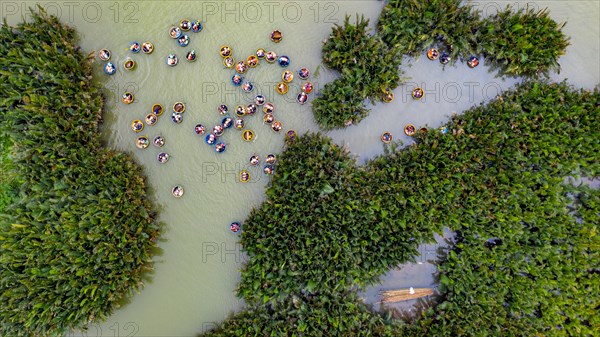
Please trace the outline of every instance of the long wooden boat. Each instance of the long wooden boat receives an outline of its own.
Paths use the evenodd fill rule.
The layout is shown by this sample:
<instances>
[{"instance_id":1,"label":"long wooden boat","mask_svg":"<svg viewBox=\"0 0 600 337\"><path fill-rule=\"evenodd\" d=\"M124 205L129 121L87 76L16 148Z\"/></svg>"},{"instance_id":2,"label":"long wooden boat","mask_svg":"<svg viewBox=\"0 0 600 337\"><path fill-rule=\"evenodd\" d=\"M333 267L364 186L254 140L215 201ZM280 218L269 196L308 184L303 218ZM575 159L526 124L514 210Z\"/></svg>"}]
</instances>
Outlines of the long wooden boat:
<instances>
[{"instance_id":1,"label":"long wooden boat","mask_svg":"<svg viewBox=\"0 0 600 337\"><path fill-rule=\"evenodd\" d=\"M381 300L380 302L389 303L411 300L431 295L433 294L433 288L408 288L410 289L405 289L382 291L380 292Z\"/></svg>"}]
</instances>

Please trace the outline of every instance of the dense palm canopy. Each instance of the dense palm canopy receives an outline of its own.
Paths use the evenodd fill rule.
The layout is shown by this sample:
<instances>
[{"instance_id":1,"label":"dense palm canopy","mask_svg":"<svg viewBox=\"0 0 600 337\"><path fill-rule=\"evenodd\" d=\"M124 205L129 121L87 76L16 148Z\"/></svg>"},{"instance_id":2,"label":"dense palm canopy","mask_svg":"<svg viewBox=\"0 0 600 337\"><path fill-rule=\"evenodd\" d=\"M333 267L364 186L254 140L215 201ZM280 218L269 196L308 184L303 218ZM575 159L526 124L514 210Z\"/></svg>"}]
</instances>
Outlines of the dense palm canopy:
<instances>
[{"instance_id":1,"label":"dense palm canopy","mask_svg":"<svg viewBox=\"0 0 600 337\"><path fill-rule=\"evenodd\" d=\"M429 213L436 209L441 217L435 221L445 222L457 235L454 247L439 266L441 291L445 299L419 323L427 335L445 335L448 330L461 335L593 335L593 328L598 325L597 307L600 300L600 281L597 269L599 237L596 233L600 214L600 194L584 185L573 186L565 182L565 177L575 175L597 178L600 171L600 144L600 93L573 89L564 84L548 84L531 82L520 86L489 104L474 108L453 118L447 126L455 134L451 136L435 132L420 136L418 144L394 157L382 157L373 162L378 174L412 182L418 192L410 207L417 207Z\"/></svg>"},{"instance_id":2,"label":"dense palm canopy","mask_svg":"<svg viewBox=\"0 0 600 337\"><path fill-rule=\"evenodd\" d=\"M449 133L431 129L417 134L415 144L402 149L392 146L385 154L360 167L349 153L321 134L307 134L288 142L266 194L268 199L253 211L243 227L242 242L249 258L243 270L239 291L249 306L206 336L296 336L593 335L599 323L597 309L600 302L600 284L598 268L600 193L583 185L571 185L564 178L571 176L599 177L600 165L600 92L573 89L564 83L526 82L495 100L453 117L445 126ZM15 28L4 25L0 30L0 141L2 173L0 200L0 334L14 336L52 336L106 316L141 283L144 270L148 270L159 227L147 197L142 170L127 156L102 147L97 131L103 108L102 96L91 80L90 60L78 50L74 31L42 13ZM410 325L374 313L359 300L355 290L374 283L387 270L410 260L420 243L427 242L446 225L457 234L454 245L438 264L441 300ZM363 119L368 112L362 102L398 85L399 77L378 78L349 87L353 78L370 78L366 74L396 70L399 64L371 65L337 51L355 52L355 42L377 58L397 57L396 51L382 52L387 38L368 35L364 19L335 28L326 45L326 63L351 79L332 83L314 103L333 105L341 96L354 98L342 119L322 119L328 128L344 123L351 114ZM436 32L448 43L453 36Z\"/></svg>"},{"instance_id":3,"label":"dense palm canopy","mask_svg":"<svg viewBox=\"0 0 600 337\"><path fill-rule=\"evenodd\" d=\"M599 237L597 233L600 211L600 193L582 185L573 186L564 181L569 176L597 177L600 170L600 93L574 89L565 84L527 82L489 103L455 116L446 124L447 134L433 129L418 134L416 144L402 149L393 149L360 168L347 152L322 135L309 133L288 144L267 193L267 200L249 215L241 241L250 258L241 274L240 293L250 305L249 309L225 322L217 336L262 336L251 328L269 316L278 321L279 310L289 311L294 323L283 330L279 324L265 324L262 334L312 335L298 332L297 325L327 327L329 335L352 336L362 320L348 314L346 326L326 326L316 308L310 315L298 317L290 301L295 298L345 298L356 289L372 283L388 269L410 260L418 243L427 242L444 225L457 233L452 249L439 264L441 301L413 325L384 322L397 336L402 335L591 335L598 322L596 311L600 298L600 282L597 270Z\"/></svg>"},{"instance_id":4,"label":"dense palm canopy","mask_svg":"<svg viewBox=\"0 0 600 337\"><path fill-rule=\"evenodd\" d=\"M0 139L2 143L3 177L9 177L1 182L0 217L0 334L8 336L38 336L55 335L107 316L123 298L129 295L142 284L142 276L151 266L151 251L160 232L152 206L147 198L145 180L141 170L129 156L103 147L98 134L98 125L103 109L103 99L98 87L92 81L91 61L76 45L75 31L42 12L32 14L32 21L13 28L5 24L0 29L0 126Z\"/></svg>"},{"instance_id":5,"label":"dense palm canopy","mask_svg":"<svg viewBox=\"0 0 600 337\"><path fill-rule=\"evenodd\" d=\"M460 58L466 60L471 54L476 54L478 49L477 45L479 41L478 30L480 23L480 13L468 5L461 4L462 0L390 0L381 13L378 23L378 33L386 44L391 48L399 49L401 54L416 56L420 55L426 48L435 47L449 54L454 63Z\"/></svg>"},{"instance_id":6,"label":"dense palm canopy","mask_svg":"<svg viewBox=\"0 0 600 337\"><path fill-rule=\"evenodd\" d=\"M384 94L396 88L400 83L400 71L401 55L397 49L388 47L377 35L370 35L368 28L369 20L357 16L355 25L351 23L348 15L342 26L336 25L323 46L323 61L327 66L340 72L341 77L326 85L312 104L313 111L316 119L320 126L325 129L339 128L349 123L358 123L370 113L365 104L367 99L374 103L382 100Z\"/></svg>"},{"instance_id":7,"label":"dense palm canopy","mask_svg":"<svg viewBox=\"0 0 600 337\"><path fill-rule=\"evenodd\" d=\"M547 10L522 9L517 12L512 12L509 8L481 21L479 44L482 52L493 67L498 69L499 74L504 74L512 76L549 76L549 71L560 71L558 60L564 54L569 43L567 38L562 31L565 24L559 24L551 19Z\"/></svg>"},{"instance_id":8,"label":"dense palm canopy","mask_svg":"<svg viewBox=\"0 0 600 337\"><path fill-rule=\"evenodd\" d=\"M243 336L300 336L323 337L331 336L350 337L395 337L400 335L404 329L404 325L399 321L371 312L368 307L363 304L355 293L336 293L326 294L322 293L316 296L298 294L287 298L283 301L275 304L261 305L242 311L220 325L205 336L216 337Z\"/></svg>"}]
</instances>

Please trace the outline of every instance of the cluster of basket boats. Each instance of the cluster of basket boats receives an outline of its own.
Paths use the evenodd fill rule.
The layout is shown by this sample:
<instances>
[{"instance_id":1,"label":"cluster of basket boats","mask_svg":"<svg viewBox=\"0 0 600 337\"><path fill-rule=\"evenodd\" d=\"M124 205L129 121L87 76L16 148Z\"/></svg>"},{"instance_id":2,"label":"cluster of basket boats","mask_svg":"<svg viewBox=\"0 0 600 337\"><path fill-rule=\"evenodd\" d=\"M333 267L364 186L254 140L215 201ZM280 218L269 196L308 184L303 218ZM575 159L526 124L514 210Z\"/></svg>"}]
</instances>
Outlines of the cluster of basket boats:
<instances>
[{"instance_id":1,"label":"cluster of basket boats","mask_svg":"<svg viewBox=\"0 0 600 337\"><path fill-rule=\"evenodd\" d=\"M253 82L244 78L250 69L257 67L262 60L269 64L277 64L284 69L281 75L281 81L275 85L275 91L281 95L286 95L294 78L298 78L303 81L300 85L300 91L296 96L296 101L300 104L305 104L308 100L309 95L314 89L314 85L309 81L310 71L306 68L300 68L295 72L287 69L291 63L290 57L260 48L254 53L236 62L233 49L226 44L218 48L224 67L235 71L231 78L231 83L246 93L252 92L255 88ZM194 131L197 135L204 136L204 142L218 153L226 152L227 144L220 139L229 128L241 131L241 138L248 143L255 140L255 131L245 128L245 118L254 115L257 111L262 110L264 124L268 125L272 131L278 133L283 130L283 123L275 118L275 105L267 100L263 94L257 94L251 103L237 105L230 114L230 109L225 103L216 107L221 119L210 129L202 123L194 124ZM189 31L197 33L203 29L202 22L183 19L179 25L170 27L167 33L182 47L187 47L190 42ZM161 103L154 103L145 118L132 120L130 127L134 133L141 133L146 126L154 126L163 114L165 109ZM146 149L151 143L158 148L163 148L166 139L160 134L151 139L146 134L136 137L135 144L139 149ZM111 62L111 52L107 49L101 49L97 56L105 63L103 69L106 74L113 75L118 68ZM171 121L177 124L182 123L187 104L182 101L173 103ZM150 42L140 43L136 41L130 43L129 50L133 53L151 54L154 50L154 44ZM428 50L427 57L431 60L440 59L441 64L447 64L450 60L448 55L439 53L435 48ZM268 154L262 171L266 174L273 174L275 169L274 165L276 160L274 154ZM426 128L417 129L413 124L407 124L404 129L405 135L414 136L418 131L427 132ZM135 70L136 62L130 56L123 61L123 68L127 71ZM125 92L121 99L124 104L131 104L136 100L132 92ZM166 60L167 65L176 66L180 60L175 53L170 53ZM250 171L243 170L239 172L239 182L247 182L251 180ZM424 97L424 89L417 87L411 92L413 99L418 100ZM160 164L168 163L170 155L162 150L156 158ZM283 36L279 29L271 32L271 41L278 43L282 40ZM184 195L183 186L177 185L172 188L172 195L177 198ZM186 52L186 60L193 63L198 58L194 49ZM254 153L247 162L254 167L260 164L260 157ZM389 132L384 132L380 139L385 143L390 143L394 136ZM296 130L287 130L284 135L289 139L297 137ZM467 62L470 68L476 67L480 61L474 57ZM384 102L392 102L395 96L391 91L384 96ZM232 224L232 232L242 227ZM446 128L440 128L445 133Z\"/></svg>"},{"instance_id":2,"label":"cluster of basket boats","mask_svg":"<svg viewBox=\"0 0 600 337\"><path fill-rule=\"evenodd\" d=\"M219 121L211 128L201 123L194 124L194 133L204 137L204 142L213 148L216 153L226 152L227 144L220 138L230 129L240 130L242 141L253 142L256 136L254 131L246 128L245 118L252 116L261 109L263 113L263 121L273 132L280 133L283 129L283 123L275 117L275 107L263 94L257 94L251 103L238 105L232 110L225 103L218 106ZM219 53L226 70L232 69L236 72L231 78L231 83L245 92L253 92L254 84L243 77L251 68L256 68L263 59L268 64L275 63L286 69L292 61L285 55L278 56L275 52L262 49L236 63L231 46L220 46ZM153 137L140 134L150 126L155 126L165 111L165 107L160 103L154 103L144 118L134 119L129 126L136 135L135 144L138 149L147 149L151 144L161 150L156 157L157 163L164 164L169 161L170 155L162 149L165 144L165 137L159 134ZM296 78L303 80L295 100L300 104L305 104L314 86L308 79L311 72L306 68L300 68L295 72L288 69L283 70L280 81L275 88L277 93L284 95L288 93L290 83ZM190 42L189 31L197 33L203 29L202 22L183 19L179 25L170 27L167 33L182 47L186 47ZM111 61L112 53L107 49L101 49L98 53L99 59L104 62L103 69L106 74L111 75L117 73L117 66ZM173 123L182 124L186 110L186 103L182 101L173 102L170 119ZM154 50L154 44L150 42L140 43L136 41L130 43L129 52L135 53L151 54ZM276 158L275 154L267 154L264 159L263 173L270 175L274 173ZM124 70L131 71L136 68L136 61L127 55L123 63ZM180 62L176 53L170 53L165 60L168 66L175 66ZM135 98L133 92L124 92L121 99L126 106L134 102ZM247 163L252 166L261 166L261 157L257 154L252 154ZM177 198L184 196L184 188L180 185L175 185L170 192ZM239 182L247 182L251 180L250 172L242 169L239 173ZM193 63L198 58L194 49L187 51L186 60ZM277 30L271 33L271 40L276 43L282 40L282 33ZM292 139L297 137L296 130L286 130L285 138ZM234 233L241 229L241 223L235 222L229 227Z\"/></svg>"},{"instance_id":3,"label":"cluster of basket boats","mask_svg":"<svg viewBox=\"0 0 600 337\"><path fill-rule=\"evenodd\" d=\"M451 59L449 54L445 53L440 54L436 48L432 48L427 51L427 58L432 61L439 60L441 64L445 65L449 63ZM428 129L423 127L419 129L412 124L407 124L404 128L404 133L408 136L412 137L419 131L423 133L427 133ZM418 100L423 99L425 92L421 87L417 87L412 90L411 95L413 99ZM380 136L381 141L387 144L393 140L393 135L388 130ZM469 68L476 68L479 64L479 59L475 56L470 56L467 64ZM394 99L394 93L387 91L382 99L386 103L391 103ZM447 128L441 126L440 130L444 133L447 133Z\"/></svg>"}]
</instances>

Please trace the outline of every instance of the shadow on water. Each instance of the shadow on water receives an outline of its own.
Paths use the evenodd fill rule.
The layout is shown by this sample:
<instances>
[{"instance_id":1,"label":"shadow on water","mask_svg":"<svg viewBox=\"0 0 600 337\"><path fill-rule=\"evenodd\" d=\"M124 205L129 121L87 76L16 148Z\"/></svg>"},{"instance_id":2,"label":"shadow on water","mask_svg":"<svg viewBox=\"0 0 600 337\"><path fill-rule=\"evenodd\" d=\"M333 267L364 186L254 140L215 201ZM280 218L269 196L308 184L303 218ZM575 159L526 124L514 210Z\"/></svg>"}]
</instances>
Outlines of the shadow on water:
<instances>
[{"instance_id":1,"label":"shadow on water","mask_svg":"<svg viewBox=\"0 0 600 337\"><path fill-rule=\"evenodd\" d=\"M442 297L439 293L435 292L433 295L415 300L408 301L406 302L410 302L411 308L408 310L402 310L394 308L388 309L391 313L393 318L399 319L407 323L413 323L422 316L424 312L431 308L435 307L440 301ZM382 309L386 309L385 308L382 304Z\"/></svg>"}]
</instances>

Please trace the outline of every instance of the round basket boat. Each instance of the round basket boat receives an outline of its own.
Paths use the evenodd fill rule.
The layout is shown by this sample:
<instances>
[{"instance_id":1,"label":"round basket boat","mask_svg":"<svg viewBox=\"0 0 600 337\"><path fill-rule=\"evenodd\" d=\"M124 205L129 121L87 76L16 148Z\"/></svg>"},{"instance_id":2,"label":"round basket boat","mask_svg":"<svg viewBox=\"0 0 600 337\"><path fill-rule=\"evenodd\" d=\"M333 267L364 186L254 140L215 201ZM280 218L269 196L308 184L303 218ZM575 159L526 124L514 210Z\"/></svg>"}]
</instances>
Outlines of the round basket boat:
<instances>
[{"instance_id":1,"label":"round basket boat","mask_svg":"<svg viewBox=\"0 0 600 337\"><path fill-rule=\"evenodd\" d=\"M135 99L133 94L129 92L125 92L122 96L122 102L125 104L129 104L133 103Z\"/></svg>"},{"instance_id":2,"label":"round basket boat","mask_svg":"<svg viewBox=\"0 0 600 337\"><path fill-rule=\"evenodd\" d=\"M165 152L162 152L157 155L157 161L162 164L166 163L169 159L169 154Z\"/></svg>"},{"instance_id":3,"label":"round basket boat","mask_svg":"<svg viewBox=\"0 0 600 337\"><path fill-rule=\"evenodd\" d=\"M386 144L390 143L392 141L393 137L391 133L389 132L384 132L381 136L381 141Z\"/></svg>"},{"instance_id":4,"label":"round basket boat","mask_svg":"<svg viewBox=\"0 0 600 337\"><path fill-rule=\"evenodd\" d=\"M142 45L142 52L146 54L151 54L154 50L154 45L150 42L144 42Z\"/></svg>"},{"instance_id":5,"label":"round basket boat","mask_svg":"<svg viewBox=\"0 0 600 337\"><path fill-rule=\"evenodd\" d=\"M192 25L191 21L189 19L185 19L180 21L180 25L179 26L182 31L189 31L191 29Z\"/></svg>"},{"instance_id":6,"label":"round basket boat","mask_svg":"<svg viewBox=\"0 0 600 337\"><path fill-rule=\"evenodd\" d=\"M241 229L241 224L238 222L234 222L230 224L230 230L235 233L239 232Z\"/></svg>"},{"instance_id":7,"label":"round basket boat","mask_svg":"<svg viewBox=\"0 0 600 337\"><path fill-rule=\"evenodd\" d=\"M228 110L228 109L227 105L223 104L221 104L221 106L220 104L218 108L217 106L217 110L219 114L223 115L227 114Z\"/></svg>"},{"instance_id":8,"label":"round basket boat","mask_svg":"<svg viewBox=\"0 0 600 337\"><path fill-rule=\"evenodd\" d=\"M206 130L204 125L199 123L194 126L194 132L198 135L202 135L204 134Z\"/></svg>"},{"instance_id":9,"label":"round basket boat","mask_svg":"<svg viewBox=\"0 0 600 337\"><path fill-rule=\"evenodd\" d=\"M220 56L224 58L227 57L232 56L232 49L227 45L223 45L222 47L221 45L219 52Z\"/></svg>"},{"instance_id":10,"label":"round basket boat","mask_svg":"<svg viewBox=\"0 0 600 337\"><path fill-rule=\"evenodd\" d=\"M127 70L131 70L135 69L136 64L135 61L129 58L124 62L124 69Z\"/></svg>"},{"instance_id":11,"label":"round basket boat","mask_svg":"<svg viewBox=\"0 0 600 337\"><path fill-rule=\"evenodd\" d=\"M266 124L270 124L274 122L274 118L273 114L269 113L267 113L263 115L263 123Z\"/></svg>"},{"instance_id":12,"label":"round basket boat","mask_svg":"<svg viewBox=\"0 0 600 337\"><path fill-rule=\"evenodd\" d=\"M437 49L436 48L432 48L427 51L427 56L429 60L434 60L438 59L439 55L439 53Z\"/></svg>"},{"instance_id":13,"label":"round basket boat","mask_svg":"<svg viewBox=\"0 0 600 337\"><path fill-rule=\"evenodd\" d=\"M258 166L256 165L260 164L260 157L258 155L254 154L249 159L249 164L252 166Z\"/></svg>"},{"instance_id":14,"label":"round basket boat","mask_svg":"<svg viewBox=\"0 0 600 337\"><path fill-rule=\"evenodd\" d=\"M177 38L177 40L178 44L182 47L186 47L189 43L190 42L189 37L188 35L184 34Z\"/></svg>"},{"instance_id":15,"label":"round basket boat","mask_svg":"<svg viewBox=\"0 0 600 337\"><path fill-rule=\"evenodd\" d=\"M418 87L414 89L411 94L413 98L413 99L417 100L421 99L424 95L424 90L422 88Z\"/></svg>"},{"instance_id":16,"label":"round basket boat","mask_svg":"<svg viewBox=\"0 0 600 337\"><path fill-rule=\"evenodd\" d=\"M283 82L279 82L276 86L276 90L279 94L283 95L287 93L289 89L289 87L287 83Z\"/></svg>"},{"instance_id":17,"label":"round basket boat","mask_svg":"<svg viewBox=\"0 0 600 337\"><path fill-rule=\"evenodd\" d=\"M275 171L273 166L268 164L264 166L263 171L264 173L270 175L274 174L274 170Z\"/></svg>"},{"instance_id":18,"label":"round basket boat","mask_svg":"<svg viewBox=\"0 0 600 337\"><path fill-rule=\"evenodd\" d=\"M214 134L218 137L222 136L224 132L224 130L223 126L219 125L215 125L213 128L213 134Z\"/></svg>"},{"instance_id":19,"label":"round basket boat","mask_svg":"<svg viewBox=\"0 0 600 337\"><path fill-rule=\"evenodd\" d=\"M136 139L136 147L138 147L140 149L144 149L148 147L150 143L147 137L145 136L141 136Z\"/></svg>"},{"instance_id":20,"label":"round basket boat","mask_svg":"<svg viewBox=\"0 0 600 337\"><path fill-rule=\"evenodd\" d=\"M172 122L176 124L180 124L183 120L183 114L175 112L173 112L171 118Z\"/></svg>"},{"instance_id":21,"label":"round basket boat","mask_svg":"<svg viewBox=\"0 0 600 337\"><path fill-rule=\"evenodd\" d=\"M265 50L261 48L262 49L257 49L256 54L256 56L260 59L264 59L266 54L266 51Z\"/></svg>"},{"instance_id":22,"label":"round basket boat","mask_svg":"<svg viewBox=\"0 0 600 337\"><path fill-rule=\"evenodd\" d=\"M246 81L248 82L243 83L242 88L243 91L247 93L252 92L254 88L254 86L251 81Z\"/></svg>"},{"instance_id":23,"label":"round basket boat","mask_svg":"<svg viewBox=\"0 0 600 337\"><path fill-rule=\"evenodd\" d=\"M191 28L192 32L196 33L200 32L203 28L203 27L202 23L198 20L197 20L193 22Z\"/></svg>"},{"instance_id":24,"label":"round basket boat","mask_svg":"<svg viewBox=\"0 0 600 337\"><path fill-rule=\"evenodd\" d=\"M268 102L263 105L263 113L273 113L275 108L273 103L269 102Z\"/></svg>"},{"instance_id":25,"label":"round basket boat","mask_svg":"<svg viewBox=\"0 0 600 337\"><path fill-rule=\"evenodd\" d=\"M142 121L140 120L135 120L133 121L132 121L130 126L131 126L132 131L137 132L135 133L143 131L144 127L144 125Z\"/></svg>"},{"instance_id":26,"label":"round basket boat","mask_svg":"<svg viewBox=\"0 0 600 337\"><path fill-rule=\"evenodd\" d=\"M231 81L234 86L240 86L242 84L243 78L241 75L236 74L232 76Z\"/></svg>"},{"instance_id":27,"label":"round basket boat","mask_svg":"<svg viewBox=\"0 0 600 337\"><path fill-rule=\"evenodd\" d=\"M467 64L469 68L474 68L478 66L479 65L479 61L477 57L475 56L470 56L468 61Z\"/></svg>"},{"instance_id":28,"label":"round basket boat","mask_svg":"<svg viewBox=\"0 0 600 337\"><path fill-rule=\"evenodd\" d=\"M102 61L106 61L110 60L111 56L111 54L110 50L106 49L100 49L98 53L98 58Z\"/></svg>"},{"instance_id":29,"label":"round basket boat","mask_svg":"<svg viewBox=\"0 0 600 337\"><path fill-rule=\"evenodd\" d=\"M112 75L116 72L116 68L114 64L110 62L107 62L104 67L104 73L109 74L107 75Z\"/></svg>"},{"instance_id":30,"label":"round basket boat","mask_svg":"<svg viewBox=\"0 0 600 337\"><path fill-rule=\"evenodd\" d=\"M256 57L258 57L258 59L264 59L266 54L268 53L264 50L265 49L259 48L256 51Z\"/></svg>"},{"instance_id":31,"label":"round basket boat","mask_svg":"<svg viewBox=\"0 0 600 337\"><path fill-rule=\"evenodd\" d=\"M135 41L133 42L131 42L129 48L131 52L135 53L139 53L141 49L141 46L139 42Z\"/></svg>"},{"instance_id":32,"label":"round basket boat","mask_svg":"<svg viewBox=\"0 0 600 337\"><path fill-rule=\"evenodd\" d=\"M247 115L251 115L255 114L257 110L257 106L256 105L251 103L246 106L246 110L245 114Z\"/></svg>"},{"instance_id":33,"label":"round basket boat","mask_svg":"<svg viewBox=\"0 0 600 337\"><path fill-rule=\"evenodd\" d=\"M450 62L451 58L447 53L442 53L442 55L440 57L440 63L444 65L448 64Z\"/></svg>"},{"instance_id":34,"label":"round basket boat","mask_svg":"<svg viewBox=\"0 0 600 337\"><path fill-rule=\"evenodd\" d=\"M307 81L308 82L303 83L301 89L301 91L306 93L308 94L312 92L314 88L313 84L311 82Z\"/></svg>"},{"instance_id":35,"label":"round basket boat","mask_svg":"<svg viewBox=\"0 0 600 337\"><path fill-rule=\"evenodd\" d=\"M158 116L162 115L164 111L163 106L160 104L157 103L152 106L152 113L153 113Z\"/></svg>"},{"instance_id":36,"label":"round basket boat","mask_svg":"<svg viewBox=\"0 0 600 337\"><path fill-rule=\"evenodd\" d=\"M308 94L304 92L302 92L298 94L296 100L299 104L303 104L302 105L306 103L308 99Z\"/></svg>"},{"instance_id":37,"label":"round basket boat","mask_svg":"<svg viewBox=\"0 0 600 337\"><path fill-rule=\"evenodd\" d=\"M266 99L265 98L263 95L257 95L254 100L254 103L259 106L262 106L265 102Z\"/></svg>"},{"instance_id":38,"label":"round basket boat","mask_svg":"<svg viewBox=\"0 0 600 337\"><path fill-rule=\"evenodd\" d=\"M416 128L415 126L411 124L407 124L404 128L404 133L408 136L414 136L416 133Z\"/></svg>"},{"instance_id":39,"label":"round basket boat","mask_svg":"<svg viewBox=\"0 0 600 337\"><path fill-rule=\"evenodd\" d=\"M290 63L290 60L288 56L284 55L283 55L278 58L278 64L282 67L288 67Z\"/></svg>"},{"instance_id":40,"label":"round basket boat","mask_svg":"<svg viewBox=\"0 0 600 337\"><path fill-rule=\"evenodd\" d=\"M425 135L429 134L428 133L428 129L424 127L423 127L419 129L419 132Z\"/></svg>"},{"instance_id":41,"label":"round basket boat","mask_svg":"<svg viewBox=\"0 0 600 337\"><path fill-rule=\"evenodd\" d=\"M161 147L163 147L165 143L165 141L164 137L160 136L156 136L153 141L153 145L160 148Z\"/></svg>"},{"instance_id":42,"label":"round basket boat","mask_svg":"<svg viewBox=\"0 0 600 337\"><path fill-rule=\"evenodd\" d=\"M233 67L235 63L235 59L231 56L229 56L224 58L223 59L223 65L227 68L231 68Z\"/></svg>"},{"instance_id":43,"label":"round basket boat","mask_svg":"<svg viewBox=\"0 0 600 337\"><path fill-rule=\"evenodd\" d=\"M310 74L308 69L306 68L301 68L298 72L299 77L304 80L308 79Z\"/></svg>"},{"instance_id":44,"label":"round basket boat","mask_svg":"<svg viewBox=\"0 0 600 337\"><path fill-rule=\"evenodd\" d=\"M265 161L269 164L275 164L277 159L276 160L276 156L273 154L268 154L266 157Z\"/></svg>"},{"instance_id":45,"label":"round basket boat","mask_svg":"<svg viewBox=\"0 0 600 337\"><path fill-rule=\"evenodd\" d=\"M236 118L234 122L234 125L236 129L240 130L244 128L245 124L245 123L244 119L240 118Z\"/></svg>"},{"instance_id":46,"label":"round basket boat","mask_svg":"<svg viewBox=\"0 0 600 337\"><path fill-rule=\"evenodd\" d=\"M173 187L171 192L174 197L179 198L183 196L184 192L183 186L177 185Z\"/></svg>"},{"instance_id":47,"label":"round basket boat","mask_svg":"<svg viewBox=\"0 0 600 337\"><path fill-rule=\"evenodd\" d=\"M205 143L209 145L214 145L216 143L217 137L217 136L211 133L212 134L208 134L205 138Z\"/></svg>"},{"instance_id":48,"label":"round basket boat","mask_svg":"<svg viewBox=\"0 0 600 337\"><path fill-rule=\"evenodd\" d=\"M181 102L175 102L173 106L173 112L182 113L184 113L186 109L186 107L185 103Z\"/></svg>"},{"instance_id":49,"label":"round basket boat","mask_svg":"<svg viewBox=\"0 0 600 337\"><path fill-rule=\"evenodd\" d=\"M146 114L145 120L146 124L150 126L154 125L157 123L158 119L157 115L156 115L152 113L147 115Z\"/></svg>"},{"instance_id":50,"label":"round basket boat","mask_svg":"<svg viewBox=\"0 0 600 337\"><path fill-rule=\"evenodd\" d=\"M282 81L287 83L291 82L294 78L294 75L292 71L286 70L282 73Z\"/></svg>"},{"instance_id":51,"label":"round basket boat","mask_svg":"<svg viewBox=\"0 0 600 337\"><path fill-rule=\"evenodd\" d=\"M297 132L295 130L291 129L286 132L286 139L291 140L295 140L297 137Z\"/></svg>"},{"instance_id":52,"label":"round basket boat","mask_svg":"<svg viewBox=\"0 0 600 337\"><path fill-rule=\"evenodd\" d=\"M257 56L255 55L250 55L249 57L248 55L246 62L249 67L254 68L259 64L259 61Z\"/></svg>"},{"instance_id":53,"label":"round basket boat","mask_svg":"<svg viewBox=\"0 0 600 337\"><path fill-rule=\"evenodd\" d=\"M233 119L229 117L224 117L221 122L221 126L225 129L227 129L233 126Z\"/></svg>"},{"instance_id":54,"label":"round basket boat","mask_svg":"<svg viewBox=\"0 0 600 337\"><path fill-rule=\"evenodd\" d=\"M245 61L240 61L236 63L235 69L238 74L243 74L247 71L248 67L248 66Z\"/></svg>"},{"instance_id":55,"label":"round basket boat","mask_svg":"<svg viewBox=\"0 0 600 337\"><path fill-rule=\"evenodd\" d=\"M240 182L245 183L249 181L250 181L250 172L246 170L242 170L239 175L239 178Z\"/></svg>"},{"instance_id":56,"label":"round basket boat","mask_svg":"<svg viewBox=\"0 0 600 337\"><path fill-rule=\"evenodd\" d=\"M273 43L277 43L281 42L282 38L282 33L278 30L274 30L271 34L270 39L271 37L271 41L275 42Z\"/></svg>"},{"instance_id":57,"label":"round basket boat","mask_svg":"<svg viewBox=\"0 0 600 337\"><path fill-rule=\"evenodd\" d=\"M180 28L174 26L169 29L169 36L174 39L175 39L179 38L182 34L182 32Z\"/></svg>"},{"instance_id":58,"label":"round basket boat","mask_svg":"<svg viewBox=\"0 0 600 337\"><path fill-rule=\"evenodd\" d=\"M174 54L169 54L166 59L166 64L170 66L176 66L178 63L178 57Z\"/></svg>"},{"instance_id":59,"label":"round basket boat","mask_svg":"<svg viewBox=\"0 0 600 337\"><path fill-rule=\"evenodd\" d=\"M394 93L389 91L386 91L383 95L382 99L384 103L389 103L393 101L395 96L394 97Z\"/></svg>"},{"instance_id":60,"label":"round basket boat","mask_svg":"<svg viewBox=\"0 0 600 337\"><path fill-rule=\"evenodd\" d=\"M254 140L255 136L254 132L251 130L247 129L242 132L242 139L247 142L250 142Z\"/></svg>"},{"instance_id":61,"label":"round basket boat","mask_svg":"<svg viewBox=\"0 0 600 337\"><path fill-rule=\"evenodd\" d=\"M241 117L242 117L246 114L246 110L244 106L240 105L238 105L235 110L235 112L236 116Z\"/></svg>"},{"instance_id":62,"label":"round basket boat","mask_svg":"<svg viewBox=\"0 0 600 337\"><path fill-rule=\"evenodd\" d=\"M282 130L283 126L281 122L279 121L274 121L271 125L271 129L275 132L279 133Z\"/></svg>"},{"instance_id":63,"label":"round basket boat","mask_svg":"<svg viewBox=\"0 0 600 337\"><path fill-rule=\"evenodd\" d=\"M195 62L197 58L197 56L195 50L190 50L186 55L186 59L190 62Z\"/></svg>"},{"instance_id":64,"label":"round basket boat","mask_svg":"<svg viewBox=\"0 0 600 337\"><path fill-rule=\"evenodd\" d=\"M265 59L268 63L272 63L276 61L277 59L277 54L275 52L271 51L270 51L265 54Z\"/></svg>"},{"instance_id":65,"label":"round basket boat","mask_svg":"<svg viewBox=\"0 0 600 337\"><path fill-rule=\"evenodd\" d=\"M215 145L215 151L219 153L221 153L225 151L226 149L226 144L224 142L220 142Z\"/></svg>"}]
</instances>

